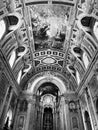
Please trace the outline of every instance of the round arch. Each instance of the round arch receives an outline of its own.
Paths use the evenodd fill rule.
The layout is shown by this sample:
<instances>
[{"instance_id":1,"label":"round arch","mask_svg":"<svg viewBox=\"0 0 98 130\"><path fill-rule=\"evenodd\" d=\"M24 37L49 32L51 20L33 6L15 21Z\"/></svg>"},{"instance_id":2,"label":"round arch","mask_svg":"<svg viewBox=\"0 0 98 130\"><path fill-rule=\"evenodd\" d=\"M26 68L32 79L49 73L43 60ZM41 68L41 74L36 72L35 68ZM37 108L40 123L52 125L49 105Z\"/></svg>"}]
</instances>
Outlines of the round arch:
<instances>
[{"instance_id":1,"label":"round arch","mask_svg":"<svg viewBox=\"0 0 98 130\"><path fill-rule=\"evenodd\" d=\"M51 74L46 74L48 75L41 76L32 81L28 86L30 87L27 89L28 94L29 93L36 94L39 87L46 82L48 82L52 83L56 85L60 91L61 95L62 94L66 92L66 85L65 87L64 81L63 81L58 77Z\"/></svg>"}]
</instances>

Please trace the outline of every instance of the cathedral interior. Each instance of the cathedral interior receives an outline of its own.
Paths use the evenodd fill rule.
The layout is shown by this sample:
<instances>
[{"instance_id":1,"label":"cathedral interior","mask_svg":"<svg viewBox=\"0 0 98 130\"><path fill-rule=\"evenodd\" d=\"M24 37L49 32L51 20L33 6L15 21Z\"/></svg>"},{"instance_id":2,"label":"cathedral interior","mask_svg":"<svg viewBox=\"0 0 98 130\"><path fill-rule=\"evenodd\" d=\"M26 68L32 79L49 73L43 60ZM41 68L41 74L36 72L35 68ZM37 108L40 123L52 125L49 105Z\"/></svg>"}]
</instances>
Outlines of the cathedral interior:
<instances>
[{"instance_id":1,"label":"cathedral interior","mask_svg":"<svg viewBox=\"0 0 98 130\"><path fill-rule=\"evenodd\" d=\"M0 130L98 130L98 62L98 0L0 0Z\"/></svg>"}]
</instances>

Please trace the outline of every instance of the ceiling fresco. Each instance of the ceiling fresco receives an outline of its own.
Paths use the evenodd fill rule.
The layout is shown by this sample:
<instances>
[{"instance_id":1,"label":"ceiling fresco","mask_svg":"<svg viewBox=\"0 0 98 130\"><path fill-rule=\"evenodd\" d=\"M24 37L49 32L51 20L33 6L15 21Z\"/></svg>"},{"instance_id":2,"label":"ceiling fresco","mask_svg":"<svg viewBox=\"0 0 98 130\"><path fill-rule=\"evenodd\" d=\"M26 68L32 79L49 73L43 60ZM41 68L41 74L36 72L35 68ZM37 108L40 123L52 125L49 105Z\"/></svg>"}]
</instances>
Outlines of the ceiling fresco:
<instances>
[{"instance_id":1,"label":"ceiling fresco","mask_svg":"<svg viewBox=\"0 0 98 130\"><path fill-rule=\"evenodd\" d=\"M34 5L30 7L31 22L32 24L33 34L35 45L35 50L46 49L56 49L63 50L64 46L64 42L66 38L67 32L67 27L69 23L69 18L71 10L71 7L69 6L60 5L56 4L48 5L50 4L46 4L44 5Z\"/></svg>"},{"instance_id":2,"label":"ceiling fresco","mask_svg":"<svg viewBox=\"0 0 98 130\"><path fill-rule=\"evenodd\" d=\"M56 72L63 75L69 82L68 89L74 91L77 86L81 86L82 81L84 82L85 79L83 79L84 75L88 74L90 67L88 67L94 63L91 62L94 62L93 58L98 49L98 43L97 45L98 38L96 37L98 33L98 22L96 22L94 27L93 32L87 30L93 29L90 27L94 25L92 21L91 23L87 17L89 17L96 20L98 16L98 0L11 0L4 0L4 7L0 11L5 14L0 15L1 17L5 17L8 14L15 12L19 15L21 20L21 24L16 30L5 37L1 43L2 50L3 50L6 58L11 68L16 80L19 78L18 84L24 84L33 76L42 72L50 71L51 72ZM85 25L85 21L87 23L88 20L88 25ZM91 35L94 31L96 34ZM85 17L86 19L84 19L84 15Z\"/></svg>"}]
</instances>

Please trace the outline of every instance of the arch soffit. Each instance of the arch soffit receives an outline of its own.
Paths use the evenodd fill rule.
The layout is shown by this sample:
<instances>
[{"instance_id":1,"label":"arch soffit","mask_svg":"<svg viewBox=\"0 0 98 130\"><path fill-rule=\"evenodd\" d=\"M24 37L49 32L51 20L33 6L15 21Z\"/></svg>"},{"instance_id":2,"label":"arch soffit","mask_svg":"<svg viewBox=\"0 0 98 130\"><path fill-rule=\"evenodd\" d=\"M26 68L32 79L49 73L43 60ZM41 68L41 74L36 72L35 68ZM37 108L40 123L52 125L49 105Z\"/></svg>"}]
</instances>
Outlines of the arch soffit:
<instances>
[{"instance_id":1,"label":"arch soffit","mask_svg":"<svg viewBox=\"0 0 98 130\"><path fill-rule=\"evenodd\" d=\"M59 89L61 94L65 93L67 89L65 88L67 87L63 80L59 77L55 76L51 74L47 75L49 74L41 76L40 76L35 79L31 79L31 81L30 81L28 86L30 87L27 89L28 94L29 93L36 94L36 93L38 89L42 84L46 82L50 82L56 85Z\"/></svg>"},{"instance_id":2,"label":"arch soffit","mask_svg":"<svg viewBox=\"0 0 98 130\"><path fill-rule=\"evenodd\" d=\"M41 76L42 78L44 74L45 73L50 72L51 74L56 76L57 77L58 77L64 82L66 87L68 87L68 84L72 83L73 84L75 85L73 86L77 86L75 88L79 87L78 86L75 79L70 75L71 76L67 76L59 73L60 72L57 72L53 71L55 72L49 71L44 71L46 72L35 73L37 74L30 72L32 73L28 74L25 76L24 77L21 81L20 84L20 88L21 86L22 90L26 90L24 89L27 88L28 84L32 82L32 80L33 82L35 78L36 79Z\"/></svg>"}]
</instances>

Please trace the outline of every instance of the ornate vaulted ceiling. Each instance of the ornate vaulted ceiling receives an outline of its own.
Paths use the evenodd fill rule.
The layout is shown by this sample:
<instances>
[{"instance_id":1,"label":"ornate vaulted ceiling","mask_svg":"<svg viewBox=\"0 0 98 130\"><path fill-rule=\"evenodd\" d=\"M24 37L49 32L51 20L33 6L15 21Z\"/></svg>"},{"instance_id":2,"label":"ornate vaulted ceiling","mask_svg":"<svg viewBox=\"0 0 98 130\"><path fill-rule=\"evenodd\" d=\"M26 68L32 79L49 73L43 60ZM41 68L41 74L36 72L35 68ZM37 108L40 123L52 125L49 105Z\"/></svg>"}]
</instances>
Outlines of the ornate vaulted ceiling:
<instances>
[{"instance_id":1,"label":"ornate vaulted ceiling","mask_svg":"<svg viewBox=\"0 0 98 130\"><path fill-rule=\"evenodd\" d=\"M69 82L67 85L69 90L73 91L80 87L83 83L89 73L90 70L94 61L94 56L96 56L97 50L97 43L93 36L84 29L81 25L81 21L82 17L86 15L98 17L98 13L97 8L98 3L97 0L42 0L15 0L9 1L4 0L4 2L2 2L2 6L1 10L3 10L5 15L15 12L19 14L21 21L21 26L12 33L8 33L1 42L1 46L4 54L8 61L13 74L17 80L18 84L24 85L30 78L36 74L47 71L58 73L57 75L62 75L61 77Z\"/></svg>"}]
</instances>

